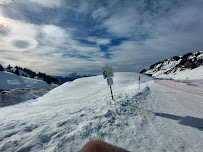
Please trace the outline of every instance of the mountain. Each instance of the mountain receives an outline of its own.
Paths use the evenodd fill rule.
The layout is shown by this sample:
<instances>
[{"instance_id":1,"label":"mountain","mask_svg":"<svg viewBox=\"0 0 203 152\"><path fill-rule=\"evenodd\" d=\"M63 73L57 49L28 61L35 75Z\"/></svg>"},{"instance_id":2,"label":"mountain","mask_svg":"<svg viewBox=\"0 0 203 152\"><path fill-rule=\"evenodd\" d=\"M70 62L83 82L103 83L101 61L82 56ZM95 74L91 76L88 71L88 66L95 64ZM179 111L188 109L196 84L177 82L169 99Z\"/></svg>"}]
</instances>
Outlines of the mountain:
<instances>
[{"instance_id":1,"label":"mountain","mask_svg":"<svg viewBox=\"0 0 203 152\"><path fill-rule=\"evenodd\" d=\"M11 105L19 103L25 101L38 98L39 97L45 94L49 91L55 87L52 85L47 84L45 81L34 79L29 78L18 75L8 72L4 71L0 71L0 107L8 106Z\"/></svg>"},{"instance_id":2,"label":"mountain","mask_svg":"<svg viewBox=\"0 0 203 152\"><path fill-rule=\"evenodd\" d=\"M29 78L20 76L9 72L4 71L0 71L0 90L7 90L18 89L35 88L51 88L52 86L48 84L44 81Z\"/></svg>"},{"instance_id":3,"label":"mountain","mask_svg":"<svg viewBox=\"0 0 203 152\"><path fill-rule=\"evenodd\" d=\"M175 56L169 59L163 60L165 61L158 62L150 66L151 67L147 70L143 70L140 72L157 78L182 79L203 79L203 51L198 51L200 52L192 53L188 53L182 56Z\"/></svg>"},{"instance_id":4,"label":"mountain","mask_svg":"<svg viewBox=\"0 0 203 152\"><path fill-rule=\"evenodd\" d=\"M75 72L70 74L66 76L55 76L47 75L44 73L40 73L42 72L37 73L29 69L16 66L14 67L10 67L12 66L8 65L7 68L3 68L1 64L0 65L0 71L6 70L5 71L13 73L17 75L19 75L25 77L29 77L31 78L45 81L49 84L58 84L60 85L66 82L71 81L72 81L79 78L95 76L96 75L86 74L81 74L75 73Z\"/></svg>"},{"instance_id":5,"label":"mountain","mask_svg":"<svg viewBox=\"0 0 203 152\"><path fill-rule=\"evenodd\" d=\"M102 75L98 76L78 79L72 82L68 82L53 89L43 96L39 98L24 102L16 105L0 108L0 151L25 151L34 152L38 151L61 152L73 152L77 151L85 144L89 141L95 139L99 139L118 146L130 151L191 151L198 152L203 150L202 140L203 141L202 135L203 123L202 125L203 111L203 97L186 93L155 84L151 77L137 73L114 73L114 83L112 87L115 100L111 100L111 96L109 87L104 79ZM141 75L141 85L140 90L138 79ZM189 85L188 87L194 87Z\"/></svg>"},{"instance_id":6,"label":"mountain","mask_svg":"<svg viewBox=\"0 0 203 152\"><path fill-rule=\"evenodd\" d=\"M44 73L40 73L42 72L37 73L29 69L16 66L14 67L10 67L12 66L8 65L7 68L4 69L5 71L13 73L17 75L19 75L25 77L29 77L35 79L42 80L48 83L49 84L58 84L58 80L55 77L47 75Z\"/></svg>"},{"instance_id":7,"label":"mountain","mask_svg":"<svg viewBox=\"0 0 203 152\"><path fill-rule=\"evenodd\" d=\"M69 81L72 81L79 78L88 77L94 76L96 75L87 74L87 75L75 73L76 72L72 73L66 76L55 76L55 79L56 77L60 85L61 84L62 84Z\"/></svg>"}]
</instances>

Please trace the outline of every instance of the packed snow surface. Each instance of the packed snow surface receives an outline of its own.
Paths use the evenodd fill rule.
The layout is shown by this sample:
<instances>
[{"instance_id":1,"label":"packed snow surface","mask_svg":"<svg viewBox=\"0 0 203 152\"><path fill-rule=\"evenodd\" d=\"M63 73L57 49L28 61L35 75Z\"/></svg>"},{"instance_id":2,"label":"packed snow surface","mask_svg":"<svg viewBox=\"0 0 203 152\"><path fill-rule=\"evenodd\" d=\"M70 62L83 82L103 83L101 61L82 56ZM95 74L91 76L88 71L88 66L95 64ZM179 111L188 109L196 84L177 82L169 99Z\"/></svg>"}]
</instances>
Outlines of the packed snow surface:
<instances>
[{"instance_id":1,"label":"packed snow surface","mask_svg":"<svg viewBox=\"0 0 203 152\"><path fill-rule=\"evenodd\" d=\"M0 108L0 151L45 151L76 152L86 143L90 140L95 139L99 139L121 147L131 151L191 151L198 152L203 150L203 97L185 93L154 84L150 77L134 73L115 73L113 87L112 85L115 101L111 100L110 90L105 79L101 76L78 79L72 82L66 83L52 90L42 97L12 106ZM141 87L139 90L138 79L141 75Z\"/></svg>"},{"instance_id":2,"label":"packed snow surface","mask_svg":"<svg viewBox=\"0 0 203 152\"><path fill-rule=\"evenodd\" d=\"M48 84L44 81L28 78L19 76L9 72L4 72L0 71L0 89L5 90L19 89L30 88L49 88L52 86Z\"/></svg>"}]
</instances>

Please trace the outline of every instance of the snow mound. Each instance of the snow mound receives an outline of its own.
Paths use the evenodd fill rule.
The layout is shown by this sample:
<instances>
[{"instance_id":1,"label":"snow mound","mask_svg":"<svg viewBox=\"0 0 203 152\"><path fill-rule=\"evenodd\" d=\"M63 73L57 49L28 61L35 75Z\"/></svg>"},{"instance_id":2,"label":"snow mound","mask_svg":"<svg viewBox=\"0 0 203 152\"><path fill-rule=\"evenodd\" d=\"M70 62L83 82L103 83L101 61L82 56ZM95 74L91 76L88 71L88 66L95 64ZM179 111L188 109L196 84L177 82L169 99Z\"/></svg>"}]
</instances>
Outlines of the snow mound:
<instances>
[{"instance_id":1,"label":"snow mound","mask_svg":"<svg viewBox=\"0 0 203 152\"><path fill-rule=\"evenodd\" d=\"M43 81L29 78L19 76L12 73L6 72L0 72L0 90L10 90L15 89L32 88L49 88L52 86Z\"/></svg>"}]
</instances>

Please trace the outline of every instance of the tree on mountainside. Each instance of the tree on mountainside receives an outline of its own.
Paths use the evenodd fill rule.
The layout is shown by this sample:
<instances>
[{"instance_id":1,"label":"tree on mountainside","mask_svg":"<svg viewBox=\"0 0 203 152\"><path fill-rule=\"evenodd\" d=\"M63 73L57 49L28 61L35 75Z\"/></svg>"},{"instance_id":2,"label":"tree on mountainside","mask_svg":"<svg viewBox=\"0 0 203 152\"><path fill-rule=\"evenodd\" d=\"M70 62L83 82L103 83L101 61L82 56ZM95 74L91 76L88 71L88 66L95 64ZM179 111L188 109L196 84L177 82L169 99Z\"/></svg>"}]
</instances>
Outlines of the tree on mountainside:
<instances>
[{"instance_id":1,"label":"tree on mountainside","mask_svg":"<svg viewBox=\"0 0 203 152\"><path fill-rule=\"evenodd\" d=\"M10 63L7 67L8 70L12 69L11 68Z\"/></svg>"},{"instance_id":2,"label":"tree on mountainside","mask_svg":"<svg viewBox=\"0 0 203 152\"><path fill-rule=\"evenodd\" d=\"M178 56L174 56L173 59L177 61L181 58Z\"/></svg>"},{"instance_id":3,"label":"tree on mountainside","mask_svg":"<svg viewBox=\"0 0 203 152\"><path fill-rule=\"evenodd\" d=\"M139 73L144 73L148 70L144 69Z\"/></svg>"},{"instance_id":4,"label":"tree on mountainside","mask_svg":"<svg viewBox=\"0 0 203 152\"><path fill-rule=\"evenodd\" d=\"M30 77L31 78L32 78L36 77L36 73L35 72L31 70L26 68L19 67L17 68L27 73Z\"/></svg>"},{"instance_id":5,"label":"tree on mountainside","mask_svg":"<svg viewBox=\"0 0 203 152\"><path fill-rule=\"evenodd\" d=\"M2 65L0 63L0 71L4 71L4 69Z\"/></svg>"},{"instance_id":6,"label":"tree on mountainside","mask_svg":"<svg viewBox=\"0 0 203 152\"><path fill-rule=\"evenodd\" d=\"M57 78L52 76L49 76L44 73L38 72L40 73L36 74L37 73L27 68L23 68L19 66L15 66L15 68L11 67L10 64L7 66L8 71L17 75L20 75L26 77L35 78L36 76L43 79L45 81L49 84L53 83L57 84L59 83ZM3 65L2 67L0 63L0 71L3 71L4 70Z\"/></svg>"},{"instance_id":7,"label":"tree on mountainside","mask_svg":"<svg viewBox=\"0 0 203 152\"><path fill-rule=\"evenodd\" d=\"M19 72L17 68L14 73L14 74L19 75L21 74Z\"/></svg>"}]
</instances>

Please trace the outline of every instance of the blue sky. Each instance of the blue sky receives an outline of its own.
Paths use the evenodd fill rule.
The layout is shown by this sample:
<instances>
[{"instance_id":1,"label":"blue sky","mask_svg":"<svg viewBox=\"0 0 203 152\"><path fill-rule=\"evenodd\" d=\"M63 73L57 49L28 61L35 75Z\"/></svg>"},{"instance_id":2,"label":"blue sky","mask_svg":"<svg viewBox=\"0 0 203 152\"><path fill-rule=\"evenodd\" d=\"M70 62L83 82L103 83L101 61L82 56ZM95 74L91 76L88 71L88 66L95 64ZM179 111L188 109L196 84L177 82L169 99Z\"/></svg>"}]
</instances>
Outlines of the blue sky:
<instances>
[{"instance_id":1,"label":"blue sky","mask_svg":"<svg viewBox=\"0 0 203 152\"><path fill-rule=\"evenodd\" d=\"M121 0L0 0L0 62L5 66L9 64L30 68L36 71L46 72L47 74L58 75L65 75L72 72L98 74L101 74L101 67L108 65L113 67L114 71L139 71L144 68L148 68L152 63L178 55L182 55L188 52L195 52L203 49L203 45L202 41L203 37L203 14L202 10L203 4L203 0Z\"/></svg>"}]
</instances>

